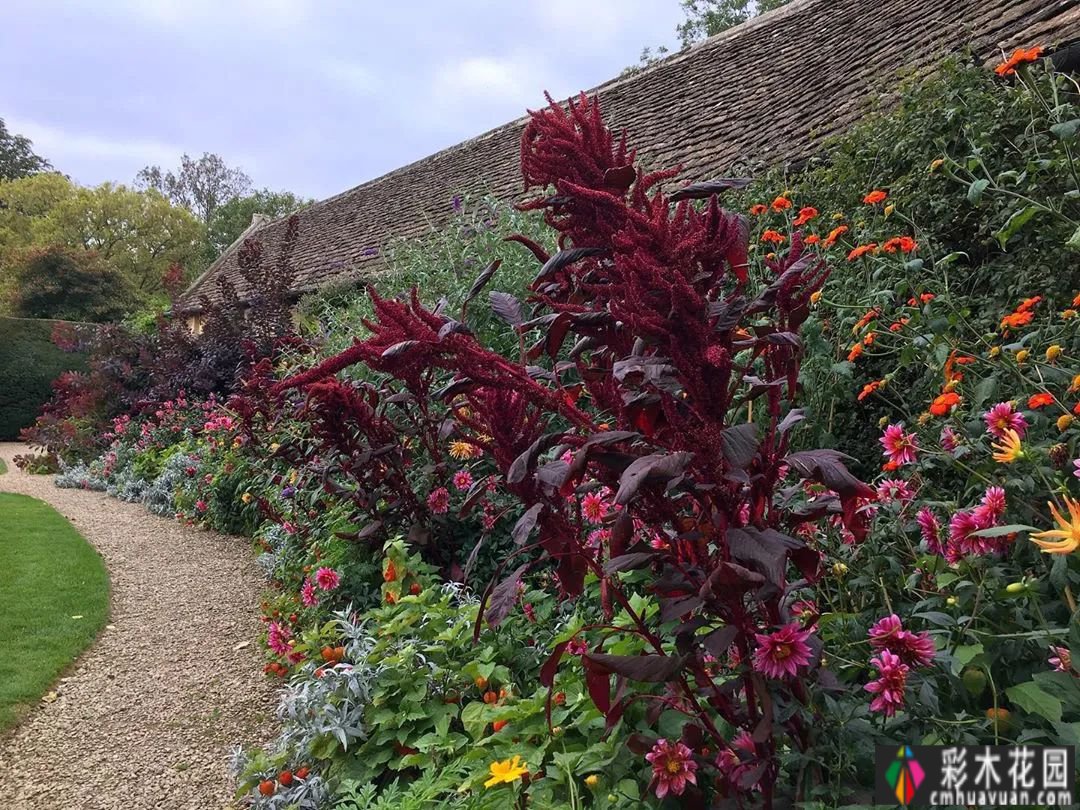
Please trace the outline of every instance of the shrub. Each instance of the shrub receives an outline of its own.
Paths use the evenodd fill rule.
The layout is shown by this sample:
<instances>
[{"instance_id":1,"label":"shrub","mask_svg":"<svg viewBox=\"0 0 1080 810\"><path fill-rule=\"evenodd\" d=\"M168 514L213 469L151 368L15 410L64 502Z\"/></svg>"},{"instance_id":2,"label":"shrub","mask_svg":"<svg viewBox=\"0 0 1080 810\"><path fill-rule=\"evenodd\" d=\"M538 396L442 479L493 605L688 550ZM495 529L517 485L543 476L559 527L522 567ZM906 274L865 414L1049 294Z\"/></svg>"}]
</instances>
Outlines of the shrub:
<instances>
[{"instance_id":1,"label":"shrub","mask_svg":"<svg viewBox=\"0 0 1080 810\"><path fill-rule=\"evenodd\" d=\"M51 396L53 381L65 372L85 370L87 357L81 350L65 351L52 342L51 337L56 321L0 318L0 440L13 440L18 438L20 430L31 425L42 406Z\"/></svg>"},{"instance_id":2,"label":"shrub","mask_svg":"<svg viewBox=\"0 0 1080 810\"><path fill-rule=\"evenodd\" d=\"M26 252L15 264L16 289L11 309L15 316L25 318L47 318L91 322L118 321L138 306L138 293L129 279L105 262L95 252L55 246Z\"/></svg>"}]
</instances>

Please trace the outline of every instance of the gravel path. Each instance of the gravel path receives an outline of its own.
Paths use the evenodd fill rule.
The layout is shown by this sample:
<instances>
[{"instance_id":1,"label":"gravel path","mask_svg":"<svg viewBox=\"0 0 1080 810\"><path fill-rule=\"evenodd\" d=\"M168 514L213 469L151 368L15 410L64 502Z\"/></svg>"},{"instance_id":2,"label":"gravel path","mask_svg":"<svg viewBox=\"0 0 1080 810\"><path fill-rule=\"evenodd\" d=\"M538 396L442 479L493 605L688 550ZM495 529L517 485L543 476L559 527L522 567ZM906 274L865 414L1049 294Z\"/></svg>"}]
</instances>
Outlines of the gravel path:
<instances>
[{"instance_id":1,"label":"gravel path","mask_svg":"<svg viewBox=\"0 0 1080 810\"><path fill-rule=\"evenodd\" d=\"M55 488L51 476L29 476L16 469L10 458L25 449L15 444L0 444L0 455L7 463L9 472L0 476L0 490L30 495L47 502L67 517L103 556L111 577L111 613L108 627L56 688L56 700L41 705L15 732L0 739L0 808L19 810L140 810L147 807L180 810L233 807L233 783L226 764L231 748L238 742L253 744L270 738L276 698L262 674L255 641L261 582L246 541L184 527L151 514L140 505L124 503L100 493Z\"/></svg>"}]
</instances>

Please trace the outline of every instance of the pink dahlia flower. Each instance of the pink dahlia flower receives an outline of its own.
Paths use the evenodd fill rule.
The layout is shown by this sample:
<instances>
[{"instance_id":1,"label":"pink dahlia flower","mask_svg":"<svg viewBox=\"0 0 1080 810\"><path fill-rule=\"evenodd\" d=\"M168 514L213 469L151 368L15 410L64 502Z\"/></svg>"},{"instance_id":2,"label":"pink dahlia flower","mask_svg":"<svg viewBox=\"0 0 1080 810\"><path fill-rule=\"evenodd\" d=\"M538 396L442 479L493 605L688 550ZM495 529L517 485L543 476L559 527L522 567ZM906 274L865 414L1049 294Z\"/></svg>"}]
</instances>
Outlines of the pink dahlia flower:
<instances>
[{"instance_id":1,"label":"pink dahlia flower","mask_svg":"<svg viewBox=\"0 0 1080 810\"><path fill-rule=\"evenodd\" d=\"M879 655L871 660L871 665L879 671L879 677L863 686L865 690L875 695L870 705L871 711L883 713L887 716L892 716L898 708L903 708L906 683L909 667L902 662L899 657L886 649L881 651Z\"/></svg>"},{"instance_id":2,"label":"pink dahlia flower","mask_svg":"<svg viewBox=\"0 0 1080 810\"><path fill-rule=\"evenodd\" d=\"M340 583L340 575L334 569L327 567L322 567L317 570L315 577L315 582L321 590L328 591L336 589Z\"/></svg>"},{"instance_id":3,"label":"pink dahlia flower","mask_svg":"<svg viewBox=\"0 0 1080 810\"><path fill-rule=\"evenodd\" d=\"M1068 648L1059 646L1051 646L1050 649L1053 654L1047 661L1052 666L1054 670L1062 672L1070 672L1072 666L1071 657L1071 653Z\"/></svg>"},{"instance_id":4,"label":"pink dahlia flower","mask_svg":"<svg viewBox=\"0 0 1080 810\"><path fill-rule=\"evenodd\" d=\"M594 524L602 522L607 515L609 510L608 506L601 494L593 492L586 494L582 501L582 513L587 521Z\"/></svg>"},{"instance_id":5,"label":"pink dahlia flower","mask_svg":"<svg viewBox=\"0 0 1080 810\"><path fill-rule=\"evenodd\" d=\"M934 642L926 632L916 633L904 629L901 620L895 613L881 619L870 628L868 634L871 645L875 650L886 650L899 657L906 665L925 667L931 664L936 653Z\"/></svg>"},{"instance_id":6,"label":"pink dahlia flower","mask_svg":"<svg viewBox=\"0 0 1080 810\"><path fill-rule=\"evenodd\" d=\"M681 742L672 742L660 737L645 758L653 767L653 784L657 798L662 799L670 793L677 796L682 795L688 784L696 784L696 775L697 763L693 760L691 749Z\"/></svg>"},{"instance_id":7,"label":"pink dahlia flower","mask_svg":"<svg viewBox=\"0 0 1080 810\"><path fill-rule=\"evenodd\" d=\"M889 424L878 441L884 448L883 453L892 464L901 465L915 462L918 449L915 433L905 433L903 429L903 423Z\"/></svg>"},{"instance_id":8,"label":"pink dahlia flower","mask_svg":"<svg viewBox=\"0 0 1080 810\"><path fill-rule=\"evenodd\" d=\"M896 479L884 479L877 485L877 496L879 501L886 503L893 501L897 501L904 502L909 501L915 496L907 481Z\"/></svg>"},{"instance_id":9,"label":"pink dahlia flower","mask_svg":"<svg viewBox=\"0 0 1080 810\"><path fill-rule=\"evenodd\" d=\"M1013 402L1007 401L996 404L983 414L983 419L987 426L988 432L998 438L1004 438L1008 430L1014 430L1022 439L1026 431L1028 424L1025 418L1022 414L1015 411Z\"/></svg>"},{"instance_id":10,"label":"pink dahlia flower","mask_svg":"<svg viewBox=\"0 0 1080 810\"><path fill-rule=\"evenodd\" d=\"M923 507L915 516L922 535L930 552L936 554L943 554L944 546L942 539L942 528L936 515L928 508Z\"/></svg>"},{"instance_id":11,"label":"pink dahlia flower","mask_svg":"<svg viewBox=\"0 0 1080 810\"><path fill-rule=\"evenodd\" d=\"M277 622L270 622L268 629L268 636L267 643L269 648L278 655L286 655L292 651L287 642L291 637L291 630L286 626Z\"/></svg>"},{"instance_id":12,"label":"pink dahlia flower","mask_svg":"<svg viewBox=\"0 0 1080 810\"><path fill-rule=\"evenodd\" d=\"M301 602L306 607L311 607L318 604L318 599L314 583L309 578L305 578L304 582L301 589Z\"/></svg>"},{"instance_id":13,"label":"pink dahlia flower","mask_svg":"<svg viewBox=\"0 0 1080 810\"><path fill-rule=\"evenodd\" d=\"M798 623L790 623L770 634L755 634L758 646L753 655L754 668L769 677L778 678L795 675L799 667L806 665L810 662L811 651L806 642L813 630L802 630Z\"/></svg>"},{"instance_id":14,"label":"pink dahlia flower","mask_svg":"<svg viewBox=\"0 0 1080 810\"><path fill-rule=\"evenodd\" d=\"M940 437L940 444L945 451L951 452L960 446L962 439L950 426L946 426L941 432Z\"/></svg>"},{"instance_id":15,"label":"pink dahlia flower","mask_svg":"<svg viewBox=\"0 0 1080 810\"><path fill-rule=\"evenodd\" d=\"M430 493L427 500L428 508L435 514L444 514L448 512L450 498L448 490L444 487L440 487Z\"/></svg>"},{"instance_id":16,"label":"pink dahlia flower","mask_svg":"<svg viewBox=\"0 0 1080 810\"><path fill-rule=\"evenodd\" d=\"M458 470L453 477L453 484L456 489L460 491L466 491L470 489L474 482L472 475L468 470Z\"/></svg>"}]
</instances>

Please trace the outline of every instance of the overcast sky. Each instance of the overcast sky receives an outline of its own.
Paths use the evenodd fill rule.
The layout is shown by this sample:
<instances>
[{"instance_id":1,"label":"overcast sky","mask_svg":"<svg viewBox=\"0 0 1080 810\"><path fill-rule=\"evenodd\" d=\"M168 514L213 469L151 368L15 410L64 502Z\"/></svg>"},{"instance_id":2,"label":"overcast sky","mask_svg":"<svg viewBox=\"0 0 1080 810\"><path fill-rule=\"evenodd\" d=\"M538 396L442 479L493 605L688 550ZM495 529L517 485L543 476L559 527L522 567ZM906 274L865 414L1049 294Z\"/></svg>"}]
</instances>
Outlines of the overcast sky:
<instances>
[{"instance_id":1,"label":"overcast sky","mask_svg":"<svg viewBox=\"0 0 1080 810\"><path fill-rule=\"evenodd\" d=\"M216 152L264 186L318 198L327 197L506 122L542 104L545 88L560 98L601 83L636 61L643 46L675 42L674 28L682 17L678 0L449 0L76 0L3 0L0 23L0 114L10 130L32 138L36 151L80 183L129 182L147 163L175 166L181 153Z\"/></svg>"}]
</instances>

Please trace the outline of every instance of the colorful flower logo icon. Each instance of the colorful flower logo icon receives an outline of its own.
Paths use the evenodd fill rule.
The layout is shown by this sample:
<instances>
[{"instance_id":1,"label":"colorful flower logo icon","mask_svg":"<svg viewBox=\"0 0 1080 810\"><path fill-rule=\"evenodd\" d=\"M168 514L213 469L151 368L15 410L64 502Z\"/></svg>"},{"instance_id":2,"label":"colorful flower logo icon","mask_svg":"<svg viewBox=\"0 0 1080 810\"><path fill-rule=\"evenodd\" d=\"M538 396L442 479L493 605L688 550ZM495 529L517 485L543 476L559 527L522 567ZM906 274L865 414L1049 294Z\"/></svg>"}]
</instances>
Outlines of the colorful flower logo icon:
<instances>
[{"instance_id":1,"label":"colorful flower logo icon","mask_svg":"<svg viewBox=\"0 0 1080 810\"><path fill-rule=\"evenodd\" d=\"M925 773L922 767L915 759L911 747L905 746L898 749L897 758L889 767L886 772L886 778L890 786L894 788L895 794L899 802L904 805L908 805L914 798L915 793L924 780Z\"/></svg>"}]
</instances>

